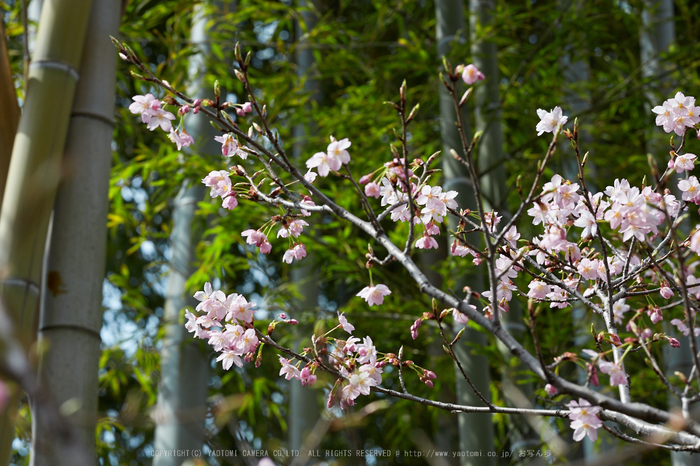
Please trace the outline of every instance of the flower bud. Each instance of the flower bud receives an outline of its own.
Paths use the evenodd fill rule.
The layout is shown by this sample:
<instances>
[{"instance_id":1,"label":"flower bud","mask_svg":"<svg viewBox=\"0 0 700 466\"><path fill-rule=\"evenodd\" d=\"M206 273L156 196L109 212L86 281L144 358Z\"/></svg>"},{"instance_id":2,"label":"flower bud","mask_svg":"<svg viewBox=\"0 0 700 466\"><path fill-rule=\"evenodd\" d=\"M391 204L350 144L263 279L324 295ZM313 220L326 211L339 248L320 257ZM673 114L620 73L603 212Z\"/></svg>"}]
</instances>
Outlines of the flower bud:
<instances>
[{"instance_id":1,"label":"flower bud","mask_svg":"<svg viewBox=\"0 0 700 466\"><path fill-rule=\"evenodd\" d=\"M546 390L544 391L550 395L555 395L558 391L558 389L550 384L546 384L544 389Z\"/></svg>"}]
</instances>

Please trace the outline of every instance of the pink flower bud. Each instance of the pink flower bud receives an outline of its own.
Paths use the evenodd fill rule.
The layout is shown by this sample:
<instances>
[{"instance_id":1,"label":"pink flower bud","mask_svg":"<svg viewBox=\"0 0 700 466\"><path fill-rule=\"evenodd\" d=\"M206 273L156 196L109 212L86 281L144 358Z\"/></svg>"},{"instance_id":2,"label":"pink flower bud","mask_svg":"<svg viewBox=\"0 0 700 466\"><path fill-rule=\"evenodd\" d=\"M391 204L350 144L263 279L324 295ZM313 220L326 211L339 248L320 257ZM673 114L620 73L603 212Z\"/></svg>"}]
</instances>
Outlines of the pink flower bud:
<instances>
[{"instance_id":1,"label":"pink flower bud","mask_svg":"<svg viewBox=\"0 0 700 466\"><path fill-rule=\"evenodd\" d=\"M362 185L367 184L370 180L371 182L372 175L370 174L366 175L365 175L360 178L359 183Z\"/></svg>"},{"instance_id":2,"label":"pink flower bud","mask_svg":"<svg viewBox=\"0 0 700 466\"><path fill-rule=\"evenodd\" d=\"M546 393L547 393L550 395L555 395L558 391L558 389L552 385L550 384L546 384L544 388Z\"/></svg>"},{"instance_id":3,"label":"pink flower bud","mask_svg":"<svg viewBox=\"0 0 700 466\"><path fill-rule=\"evenodd\" d=\"M125 54L121 53L119 53L119 57L123 60L128 60L128 58Z\"/></svg>"},{"instance_id":4,"label":"pink flower bud","mask_svg":"<svg viewBox=\"0 0 700 466\"><path fill-rule=\"evenodd\" d=\"M252 113L253 109L252 104L251 102L245 102L242 106L242 110L246 113Z\"/></svg>"},{"instance_id":5,"label":"pink flower bud","mask_svg":"<svg viewBox=\"0 0 700 466\"><path fill-rule=\"evenodd\" d=\"M294 319L291 319L286 322L290 324L291 325L296 325L298 324L298 320Z\"/></svg>"},{"instance_id":6,"label":"pink flower bud","mask_svg":"<svg viewBox=\"0 0 700 466\"><path fill-rule=\"evenodd\" d=\"M190 112L191 109L189 105L184 105L178 109L178 115L181 116L182 116Z\"/></svg>"},{"instance_id":7,"label":"pink flower bud","mask_svg":"<svg viewBox=\"0 0 700 466\"><path fill-rule=\"evenodd\" d=\"M425 382L425 383L429 388L433 388L433 383L430 379L426 379Z\"/></svg>"},{"instance_id":8,"label":"pink flower bud","mask_svg":"<svg viewBox=\"0 0 700 466\"><path fill-rule=\"evenodd\" d=\"M197 114L199 112L201 104L202 104L202 99L195 99L193 102L193 114Z\"/></svg>"},{"instance_id":9,"label":"pink flower bud","mask_svg":"<svg viewBox=\"0 0 700 466\"><path fill-rule=\"evenodd\" d=\"M669 342L671 346L675 348L679 348L681 346L679 341L675 338L669 337L667 337Z\"/></svg>"},{"instance_id":10,"label":"pink flower bud","mask_svg":"<svg viewBox=\"0 0 700 466\"><path fill-rule=\"evenodd\" d=\"M471 85L480 80L486 79L483 73L479 71L477 67L472 64L469 64L463 69L462 74L462 78L467 85Z\"/></svg>"},{"instance_id":11,"label":"pink flower bud","mask_svg":"<svg viewBox=\"0 0 700 466\"><path fill-rule=\"evenodd\" d=\"M666 285L665 285L661 287L660 292L661 296L665 299L669 299L670 297L674 295L674 294L671 288Z\"/></svg>"},{"instance_id":12,"label":"pink flower bud","mask_svg":"<svg viewBox=\"0 0 700 466\"><path fill-rule=\"evenodd\" d=\"M244 110L240 108L237 108L236 111L237 115L241 117L245 117L246 114Z\"/></svg>"},{"instance_id":13,"label":"pink flower bud","mask_svg":"<svg viewBox=\"0 0 700 466\"><path fill-rule=\"evenodd\" d=\"M286 313L283 312L279 314L280 319L287 319L287 317Z\"/></svg>"},{"instance_id":14,"label":"pink flower bud","mask_svg":"<svg viewBox=\"0 0 700 466\"><path fill-rule=\"evenodd\" d=\"M429 370L428 370L424 372L424 375L429 379L433 379L433 380L437 378L436 374L433 372Z\"/></svg>"},{"instance_id":15,"label":"pink flower bud","mask_svg":"<svg viewBox=\"0 0 700 466\"><path fill-rule=\"evenodd\" d=\"M640 337L643 339L648 339L652 337L653 335L653 333L651 329L647 328L645 328L641 333Z\"/></svg>"}]
</instances>

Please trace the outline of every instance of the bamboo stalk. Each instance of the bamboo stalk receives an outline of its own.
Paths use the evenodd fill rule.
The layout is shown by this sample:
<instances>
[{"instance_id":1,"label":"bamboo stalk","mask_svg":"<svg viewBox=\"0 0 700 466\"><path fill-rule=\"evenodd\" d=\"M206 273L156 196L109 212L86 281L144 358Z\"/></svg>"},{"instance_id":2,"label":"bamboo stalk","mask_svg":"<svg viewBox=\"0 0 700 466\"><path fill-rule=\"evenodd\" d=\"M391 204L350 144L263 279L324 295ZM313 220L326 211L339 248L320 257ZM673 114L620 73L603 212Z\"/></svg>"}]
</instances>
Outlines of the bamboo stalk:
<instances>
[{"instance_id":1,"label":"bamboo stalk","mask_svg":"<svg viewBox=\"0 0 700 466\"><path fill-rule=\"evenodd\" d=\"M34 58L28 74L28 90L14 143L0 217L0 267L2 274L0 281L0 294L16 323L19 339L28 350L35 338L43 255L51 212L61 173L61 162L78 73L90 8L91 0L52 0L45 3L42 13ZM14 424L5 417L0 422L0 462L8 462L11 452L11 440L14 436Z\"/></svg>"},{"instance_id":2,"label":"bamboo stalk","mask_svg":"<svg viewBox=\"0 0 700 466\"><path fill-rule=\"evenodd\" d=\"M47 287L42 290L42 302L39 326L39 339L48 349L40 358L40 383L48 389L59 406L68 401L80 406L69 417L80 433L80 440L88 451L94 451L98 400L97 396L102 317L101 307L106 245L106 225L110 171L117 56L114 52L109 36L118 34L121 4L114 0L94 0L80 70L81 81L75 95L63 162L64 177L58 190L55 204L47 266L48 274ZM60 464L59 449L54 446L46 413L33 407L32 465Z\"/></svg>"}]
</instances>

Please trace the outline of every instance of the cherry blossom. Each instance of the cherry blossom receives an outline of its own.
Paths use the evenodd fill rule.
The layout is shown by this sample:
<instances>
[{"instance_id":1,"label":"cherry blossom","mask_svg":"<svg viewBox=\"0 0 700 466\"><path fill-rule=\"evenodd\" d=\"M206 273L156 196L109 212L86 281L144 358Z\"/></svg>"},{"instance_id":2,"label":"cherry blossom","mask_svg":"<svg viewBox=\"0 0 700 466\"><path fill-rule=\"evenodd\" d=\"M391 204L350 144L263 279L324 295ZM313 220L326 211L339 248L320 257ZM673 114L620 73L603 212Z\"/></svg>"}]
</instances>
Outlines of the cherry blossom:
<instances>
[{"instance_id":1,"label":"cherry blossom","mask_svg":"<svg viewBox=\"0 0 700 466\"><path fill-rule=\"evenodd\" d=\"M695 154L688 153L677 157L674 162L674 167L677 173L681 173L684 171L690 171L694 169L694 162L697 158Z\"/></svg>"},{"instance_id":2,"label":"cherry blossom","mask_svg":"<svg viewBox=\"0 0 700 466\"><path fill-rule=\"evenodd\" d=\"M230 157L237 155L241 157L241 159L247 159L247 153L239 148L239 144L237 140L233 134L228 133L221 136L215 136L214 140L222 144L222 155Z\"/></svg>"},{"instance_id":3,"label":"cherry blossom","mask_svg":"<svg viewBox=\"0 0 700 466\"><path fill-rule=\"evenodd\" d=\"M137 95L132 97L133 103L129 107L130 112L133 114L141 114L142 123L147 123L150 121L152 114L151 112L160 108L160 102L151 94L149 93L145 95Z\"/></svg>"},{"instance_id":4,"label":"cherry blossom","mask_svg":"<svg viewBox=\"0 0 700 466\"><path fill-rule=\"evenodd\" d=\"M565 125L569 117L563 116L562 109L557 106L552 111L548 112L542 109L537 109L537 114L541 120L537 125L536 129L538 132L538 137L544 133L552 133L560 125Z\"/></svg>"},{"instance_id":5,"label":"cherry blossom","mask_svg":"<svg viewBox=\"0 0 700 466\"><path fill-rule=\"evenodd\" d=\"M370 306L374 305L378 305L382 304L384 300L384 296L391 294L391 292L387 286L383 284L380 284L375 286L369 286L364 288L356 295L366 300Z\"/></svg>"},{"instance_id":6,"label":"cherry blossom","mask_svg":"<svg viewBox=\"0 0 700 466\"><path fill-rule=\"evenodd\" d=\"M664 131L668 133L673 132L680 136L684 134L687 128L691 127L700 122L700 107L695 107L695 97L687 96L678 91L673 98L666 101L661 105L653 108L652 112L657 113L656 124L663 127Z\"/></svg>"},{"instance_id":7,"label":"cherry blossom","mask_svg":"<svg viewBox=\"0 0 700 466\"><path fill-rule=\"evenodd\" d=\"M175 116L169 112L159 108L160 109L154 110L149 110L144 112L142 116L147 113L149 114L149 120L147 123L147 128L152 131L159 127L166 132L170 132L172 128L172 124L171 121L175 119Z\"/></svg>"},{"instance_id":8,"label":"cherry blossom","mask_svg":"<svg viewBox=\"0 0 700 466\"><path fill-rule=\"evenodd\" d=\"M598 366L601 372L608 374L610 377L610 385L613 386L619 385L623 385L627 383L627 377L622 368L619 364L617 364L599 359L598 362Z\"/></svg>"},{"instance_id":9,"label":"cherry blossom","mask_svg":"<svg viewBox=\"0 0 700 466\"><path fill-rule=\"evenodd\" d=\"M597 429L602 427L603 423L597 416L601 409L600 407L592 406L587 400L580 398L578 402L573 400L568 403L569 411L568 417L573 421L570 426L574 431L573 440L580 441L587 435L594 442L597 438Z\"/></svg>"},{"instance_id":10,"label":"cherry blossom","mask_svg":"<svg viewBox=\"0 0 700 466\"><path fill-rule=\"evenodd\" d=\"M345 313L338 313L338 317L339 321L340 324L343 329L344 330L350 334L355 330L355 327L347 321L347 319L344 314Z\"/></svg>"},{"instance_id":11,"label":"cherry blossom","mask_svg":"<svg viewBox=\"0 0 700 466\"><path fill-rule=\"evenodd\" d=\"M468 64L470 65L465 66L462 72L461 76L463 80L467 85L471 85L480 80L484 80L485 78L484 74L473 64Z\"/></svg>"}]
</instances>

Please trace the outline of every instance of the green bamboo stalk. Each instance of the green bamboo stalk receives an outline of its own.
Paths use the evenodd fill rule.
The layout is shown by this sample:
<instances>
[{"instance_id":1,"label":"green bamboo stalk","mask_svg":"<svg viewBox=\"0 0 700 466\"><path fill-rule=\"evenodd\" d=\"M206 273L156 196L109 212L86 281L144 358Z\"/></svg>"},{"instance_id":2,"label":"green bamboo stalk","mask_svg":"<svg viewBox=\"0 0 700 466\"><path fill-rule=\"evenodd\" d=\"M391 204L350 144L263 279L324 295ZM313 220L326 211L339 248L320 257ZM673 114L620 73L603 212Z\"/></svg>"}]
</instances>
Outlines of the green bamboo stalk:
<instances>
[{"instance_id":1,"label":"green bamboo stalk","mask_svg":"<svg viewBox=\"0 0 700 466\"><path fill-rule=\"evenodd\" d=\"M478 162L482 189L486 202L484 208L504 213L507 209L506 200L506 174L504 165L505 155L503 148L503 131L500 111L499 78L496 43L486 42L478 37L480 28L487 26L491 21L495 5L493 1L470 0L470 20L472 39L471 49L474 63L487 78L482 85L476 87L474 94L475 108L475 124L477 131L483 131L478 148ZM504 398L509 405L523 408L519 401L523 394L528 400L532 395L532 385L521 382L515 374L522 372L522 363L512 368L507 364L502 367L501 374L504 387L513 387L509 390L504 390ZM521 449L527 450L539 446L541 442L538 435L534 433L524 417L511 416L509 422L511 433L511 452L516 458ZM523 323L522 310L517 302L510 302L509 312L503 316L503 327L519 341L525 333L526 329ZM505 361L511 361L513 356L505 346L499 343L498 347Z\"/></svg>"},{"instance_id":2,"label":"green bamboo stalk","mask_svg":"<svg viewBox=\"0 0 700 466\"><path fill-rule=\"evenodd\" d=\"M444 180L444 190L456 190L459 194L457 201L462 208L476 209L472 186L467 169L450 156L450 150L462 151L461 140L455 124L457 117L452 98L444 87L440 85L440 107ZM463 0L436 0L436 20L438 47L438 55L447 56L452 43L458 35L462 40L466 40L467 26L465 21ZM492 419L490 414L463 414L458 414L459 434L459 450L470 451L493 449ZM466 372L480 392L489 399L489 387L490 383L489 364L486 357L474 355L466 343L455 344L455 352ZM470 405L482 405L482 402L469 386L462 376L460 371L456 369L456 394L458 403ZM485 335L467 326L461 341L472 345L481 346L487 344ZM469 285L474 290L483 290L483 277L478 273L461 278L456 285L457 290ZM490 458L484 457L461 458L460 462L463 466L470 465L479 466L492 464ZM465 131L469 129L469 119L465 108L462 113ZM451 218L450 229L455 230L457 226L455 221ZM463 326L456 324L455 331L459 331Z\"/></svg>"},{"instance_id":3,"label":"green bamboo stalk","mask_svg":"<svg viewBox=\"0 0 700 466\"><path fill-rule=\"evenodd\" d=\"M78 427L83 445L90 451L94 451L98 400L97 396L102 317L101 306L106 247L106 225L110 168L117 58L109 37L118 33L122 3L114 0L94 0L80 70L80 85L75 94L63 159L64 176L56 196L47 265L48 271L47 287L43 289L38 338L48 349L40 358L40 383L51 391L54 400L59 406L68 402L77 409L72 410L71 419ZM44 412L33 408L32 465L52 465L60 463L59 451L53 447L51 429L44 418Z\"/></svg>"},{"instance_id":4,"label":"green bamboo stalk","mask_svg":"<svg viewBox=\"0 0 700 466\"><path fill-rule=\"evenodd\" d=\"M182 323L182 312L185 307L195 308L197 302L186 287L186 282L195 270L194 263L196 259L195 249L201 235L193 226L197 204L205 197L205 187L198 181L186 180L175 199L172 212L173 226L170 237L172 254L164 310L163 326L165 331L161 353L161 379L159 383L157 408L158 422L155 430L154 449L164 451L201 449L204 443L208 368L209 364L207 355L187 331ZM208 43L207 24L212 18L206 14L204 5L198 5L195 9L191 32L191 41L200 50L190 58L189 74L191 81L187 92L199 98L211 98L211 92L206 90L204 79L207 62L212 56ZM213 139L217 133L203 114L187 116L187 130L197 143L200 154L220 155L220 145ZM153 466L175 466L181 464L181 457L159 456L153 460Z\"/></svg>"},{"instance_id":5,"label":"green bamboo stalk","mask_svg":"<svg viewBox=\"0 0 700 466\"><path fill-rule=\"evenodd\" d=\"M304 444L309 434L319 420L319 392L316 387L303 387L296 381L290 381L290 390L288 423L289 449L298 450L309 447ZM311 2L300 0L298 4L301 20L296 22L295 31L298 43L295 59L297 67L297 75L300 80L304 79L304 91L310 94L307 104L320 101L322 97L320 84L315 75L315 60L312 48L304 36L312 31L318 21ZM316 309L319 292L318 286L319 276L318 270L313 267L313 257L309 256L302 263L292 266L290 273L291 279L295 283L301 298L292 304L293 311L301 313ZM304 156L309 136L316 133L314 123L300 124L293 127L294 135L293 156L296 161L301 160ZM302 340L313 332L313 325L304 324L302 319L302 324L294 328L297 344L308 346L308 340Z\"/></svg>"},{"instance_id":6,"label":"green bamboo stalk","mask_svg":"<svg viewBox=\"0 0 700 466\"><path fill-rule=\"evenodd\" d=\"M16 323L19 339L28 350L35 338L43 256L50 216L61 174L61 163L83 46L92 0L52 0L44 5L34 58L28 74L27 94L14 143L0 217L0 269L4 270L0 284L0 294ZM11 440L14 436L13 423L6 417L0 421L0 462L8 462L11 452Z\"/></svg>"},{"instance_id":7,"label":"green bamboo stalk","mask_svg":"<svg viewBox=\"0 0 700 466\"><path fill-rule=\"evenodd\" d=\"M0 119L0 205L1 205L9 168L13 144L19 120L20 115L12 74L4 28L2 21L2 17L0 14L0 109L2 109L2 116Z\"/></svg>"}]
</instances>

